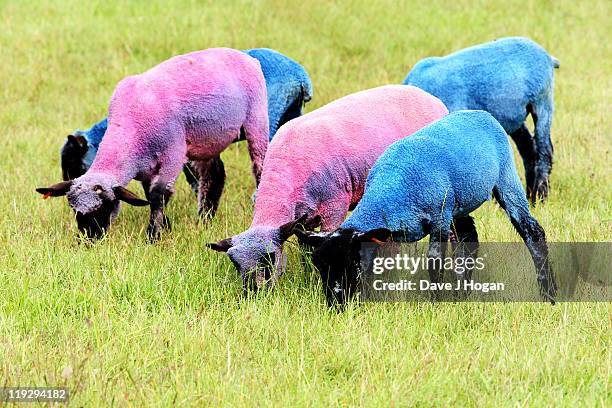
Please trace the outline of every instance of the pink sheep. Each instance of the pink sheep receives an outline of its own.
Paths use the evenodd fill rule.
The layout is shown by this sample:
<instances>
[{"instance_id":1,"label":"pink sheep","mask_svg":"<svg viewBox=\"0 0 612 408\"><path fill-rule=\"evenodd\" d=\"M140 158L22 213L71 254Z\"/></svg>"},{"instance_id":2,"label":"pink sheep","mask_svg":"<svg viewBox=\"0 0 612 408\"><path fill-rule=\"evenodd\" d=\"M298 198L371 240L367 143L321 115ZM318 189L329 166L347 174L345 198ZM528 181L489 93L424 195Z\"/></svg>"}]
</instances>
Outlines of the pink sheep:
<instances>
[{"instance_id":1,"label":"pink sheep","mask_svg":"<svg viewBox=\"0 0 612 408\"><path fill-rule=\"evenodd\" d=\"M190 160L199 173L199 211L204 215L214 211L223 187L224 173L219 154L243 134L247 140L252 163L252 169L257 186L261 177L263 160L267 149L269 129L268 121L266 84L258 61L241 51L225 48L214 48L174 57L142 74L125 78L118 84L110 103L108 128L91 168L81 177L36 190L47 197L67 195L69 203L76 213L79 229L91 237L98 237L106 230L119 209L119 199L134 205L150 205L151 211L148 233L151 238L157 238L162 227L170 227L163 210L174 191L173 186L186 161ZM133 179L141 181L148 201L142 200L124 188Z\"/></svg>"},{"instance_id":2,"label":"pink sheep","mask_svg":"<svg viewBox=\"0 0 612 408\"><path fill-rule=\"evenodd\" d=\"M261 183L258 188L252 224L249 230L208 246L214 250L226 252L242 276L246 289L260 287L279 278L286 264L281 247L299 225L311 229L320 224L323 231L333 230L341 224L347 214L361 199L369 170L386 148L394 142L447 115L448 111L440 100L417 87L402 85L388 85L351 94L291 121L281 127L270 145L265 160Z\"/></svg>"}]
</instances>

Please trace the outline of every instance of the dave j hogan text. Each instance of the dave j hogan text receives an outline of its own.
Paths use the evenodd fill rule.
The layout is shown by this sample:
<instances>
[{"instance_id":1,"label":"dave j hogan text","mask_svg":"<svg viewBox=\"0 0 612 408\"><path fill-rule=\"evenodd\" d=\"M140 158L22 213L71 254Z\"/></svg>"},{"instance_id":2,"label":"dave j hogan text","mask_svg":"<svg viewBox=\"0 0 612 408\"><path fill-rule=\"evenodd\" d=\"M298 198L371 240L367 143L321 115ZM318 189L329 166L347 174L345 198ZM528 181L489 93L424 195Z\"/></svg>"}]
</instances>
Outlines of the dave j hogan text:
<instances>
[{"instance_id":1,"label":"dave j hogan text","mask_svg":"<svg viewBox=\"0 0 612 408\"><path fill-rule=\"evenodd\" d=\"M427 291L432 292L455 291L469 291L486 293L505 290L505 286L503 282L477 282L473 280L458 280L455 282L447 282L437 283L424 279L416 281L403 279L395 282L386 282L380 279L373 280L373 289L377 291Z\"/></svg>"}]
</instances>

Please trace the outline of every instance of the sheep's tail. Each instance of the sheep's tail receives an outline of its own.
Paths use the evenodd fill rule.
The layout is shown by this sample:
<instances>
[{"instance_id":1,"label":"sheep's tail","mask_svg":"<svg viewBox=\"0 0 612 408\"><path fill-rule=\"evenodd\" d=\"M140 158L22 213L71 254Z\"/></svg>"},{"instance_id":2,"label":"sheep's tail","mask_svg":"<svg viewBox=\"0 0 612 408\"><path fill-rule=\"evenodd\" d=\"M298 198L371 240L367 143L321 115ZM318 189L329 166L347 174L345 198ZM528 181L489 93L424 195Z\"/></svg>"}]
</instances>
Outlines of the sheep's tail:
<instances>
[{"instance_id":1,"label":"sheep's tail","mask_svg":"<svg viewBox=\"0 0 612 408\"><path fill-rule=\"evenodd\" d=\"M551 55L551 59L553 66L553 68L556 69L560 68L560 61L556 58L552 56Z\"/></svg>"},{"instance_id":2,"label":"sheep's tail","mask_svg":"<svg viewBox=\"0 0 612 408\"><path fill-rule=\"evenodd\" d=\"M310 84L302 83L301 88L301 96L302 106L303 106L312 99L312 89Z\"/></svg>"}]
</instances>

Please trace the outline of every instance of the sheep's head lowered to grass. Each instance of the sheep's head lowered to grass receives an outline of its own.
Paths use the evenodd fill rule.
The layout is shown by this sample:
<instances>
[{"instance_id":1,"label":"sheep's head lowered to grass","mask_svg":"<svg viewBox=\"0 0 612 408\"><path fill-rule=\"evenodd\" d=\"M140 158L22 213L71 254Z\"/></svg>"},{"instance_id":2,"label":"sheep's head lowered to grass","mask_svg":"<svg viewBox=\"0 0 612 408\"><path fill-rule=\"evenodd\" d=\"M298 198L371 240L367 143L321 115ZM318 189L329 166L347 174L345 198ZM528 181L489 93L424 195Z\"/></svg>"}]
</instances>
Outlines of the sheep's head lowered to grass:
<instances>
[{"instance_id":1,"label":"sheep's head lowered to grass","mask_svg":"<svg viewBox=\"0 0 612 408\"><path fill-rule=\"evenodd\" d=\"M149 205L148 201L141 199L125 188L119 185L110 177L105 177L98 174L93 178L86 175L74 180L64 181L48 187L35 189L45 198L62 196L66 195L70 206L75 213L79 230L89 238L100 238L109 228L111 220L115 218L119 210L119 202L123 201L135 206L144 206Z\"/></svg>"},{"instance_id":2,"label":"sheep's head lowered to grass","mask_svg":"<svg viewBox=\"0 0 612 408\"><path fill-rule=\"evenodd\" d=\"M265 226L255 226L239 234L215 243L207 244L208 247L216 251L226 253L240 274L242 278L245 291L268 287L275 283L281 275L286 264L286 257L282 250L282 245L298 228L308 228L307 216L305 215L298 219L284 224L279 227ZM313 221L318 222L318 218Z\"/></svg>"},{"instance_id":3,"label":"sheep's head lowered to grass","mask_svg":"<svg viewBox=\"0 0 612 408\"><path fill-rule=\"evenodd\" d=\"M300 242L313 248L312 262L319 271L325 288L328 305L343 304L349 300L351 295L357 291L359 276L362 272L361 267L361 249L363 243L382 243L390 239L392 234L388 229L380 228L365 232L359 232L350 228L340 228L332 232L313 232L297 230L295 232Z\"/></svg>"}]
</instances>

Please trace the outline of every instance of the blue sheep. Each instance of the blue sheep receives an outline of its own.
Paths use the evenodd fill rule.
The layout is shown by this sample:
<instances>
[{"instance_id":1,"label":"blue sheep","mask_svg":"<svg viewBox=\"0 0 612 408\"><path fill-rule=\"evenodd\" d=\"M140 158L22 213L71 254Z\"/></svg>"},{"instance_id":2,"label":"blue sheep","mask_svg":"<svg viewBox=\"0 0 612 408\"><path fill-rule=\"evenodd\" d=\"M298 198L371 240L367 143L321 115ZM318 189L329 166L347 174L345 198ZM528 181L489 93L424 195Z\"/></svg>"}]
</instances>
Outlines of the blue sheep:
<instances>
[{"instance_id":1,"label":"blue sheep","mask_svg":"<svg viewBox=\"0 0 612 408\"><path fill-rule=\"evenodd\" d=\"M314 246L313 261L322 275L328 301L343 303L356 288L360 262L360 247L363 242L383 242L392 238L398 241L414 242L430 235L429 257L443 257L452 230L459 242L478 243L477 232L470 213L480 207L493 194L528 247L535 265L542 295L553 302L556 291L556 284L548 262L548 251L544 230L530 213L529 205L515 167L512 152L504 129L489 113L482 111L457 111L392 144L377 161L368 175L364 195L353 212L338 229L330 233L295 231L302 243ZM431 282L440 282L440 271L429 269Z\"/></svg>"},{"instance_id":2,"label":"blue sheep","mask_svg":"<svg viewBox=\"0 0 612 408\"><path fill-rule=\"evenodd\" d=\"M303 105L312 99L313 91L312 83L305 69L297 62L274 50L265 48L258 48L243 51L259 61L265 79L268 98L269 128L269 141L273 138L278 128L288 121L301 115ZM88 130L84 131L78 130L73 135L69 135L61 151L61 160L62 172L64 180L70 180L81 176L88 170L92 163L107 127L107 119L105 118ZM197 170L188 164L184 168L185 175L194 192L198 192ZM225 176L223 164L220 159L216 159L212 165L217 169L216 179L223 180ZM244 139L242 134L240 140Z\"/></svg>"},{"instance_id":3,"label":"blue sheep","mask_svg":"<svg viewBox=\"0 0 612 408\"><path fill-rule=\"evenodd\" d=\"M528 196L534 204L538 196L543 200L547 198L549 178L552 167L553 147L550 135L553 112L553 69L559 67L559 61L550 55L539 45L528 38L510 37L464 49L444 57L431 57L419 61L405 78L404 83L420 87L443 101L451 112L456 110L475 109L488 111L495 117L515 142L524 163ZM531 114L535 127L535 134L533 137L525 124L527 114Z\"/></svg>"}]
</instances>

